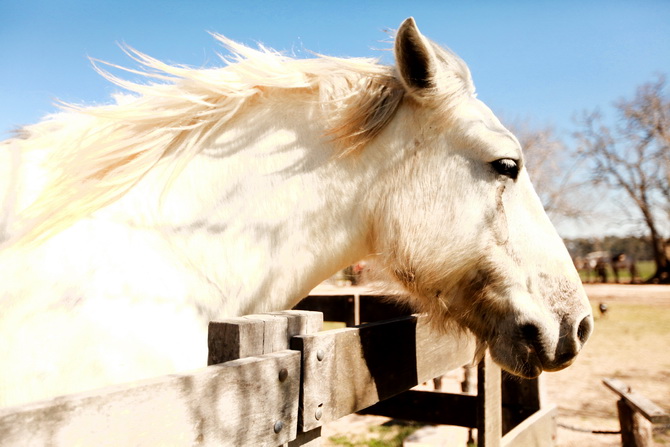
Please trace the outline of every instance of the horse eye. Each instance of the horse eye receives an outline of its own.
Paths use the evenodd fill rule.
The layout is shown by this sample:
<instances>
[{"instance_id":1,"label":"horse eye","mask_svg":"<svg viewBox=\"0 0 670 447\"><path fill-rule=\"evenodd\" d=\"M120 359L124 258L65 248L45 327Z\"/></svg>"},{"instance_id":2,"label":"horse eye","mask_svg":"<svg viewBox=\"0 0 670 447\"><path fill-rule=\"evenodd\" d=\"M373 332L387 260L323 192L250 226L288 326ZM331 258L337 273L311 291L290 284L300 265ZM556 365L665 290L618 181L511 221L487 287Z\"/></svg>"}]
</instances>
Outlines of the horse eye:
<instances>
[{"instance_id":1,"label":"horse eye","mask_svg":"<svg viewBox=\"0 0 670 447\"><path fill-rule=\"evenodd\" d=\"M491 162L491 165L498 174L506 176L514 180L517 178L519 171L518 162L512 159L503 158L495 161Z\"/></svg>"}]
</instances>

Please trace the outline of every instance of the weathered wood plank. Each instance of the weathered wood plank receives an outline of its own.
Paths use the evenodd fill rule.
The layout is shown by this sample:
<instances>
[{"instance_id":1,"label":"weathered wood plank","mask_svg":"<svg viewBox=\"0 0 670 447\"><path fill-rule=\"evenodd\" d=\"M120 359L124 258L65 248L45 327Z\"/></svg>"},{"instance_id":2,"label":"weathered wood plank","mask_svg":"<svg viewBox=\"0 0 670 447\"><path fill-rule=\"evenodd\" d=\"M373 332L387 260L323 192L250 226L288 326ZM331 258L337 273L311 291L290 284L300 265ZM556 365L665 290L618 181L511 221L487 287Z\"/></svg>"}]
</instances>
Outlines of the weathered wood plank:
<instances>
[{"instance_id":1,"label":"weathered wood plank","mask_svg":"<svg viewBox=\"0 0 670 447\"><path fill-rule=\"evenodd\" d=\"M459 426L472 428L476 427L477 405L477 397L472 395L454 394L428 391L410 390L378 403L359 412L360 413L390 417L395 419L408 420L430 424Z\"/></svg>"},{"instance_id":2,"label":"weathered wood plank","mask_svg":"<svg viewBox=\"0 0 670 447\"><path fill-rule=\"evenodd\" d=\"M0 409L0 446L130 446L156 446L160 445L181 446L277 446L295 439L297 431L297 421L300 381L300 352L282 351L264 356L247 358L205 368L188 374L174 375L67 396L23 406Z\"/></svg>"},{"instance_id":3,"label":"weathered wood plank","mask_svg":"<svg viewBox=\"0 0 670 447\"><path fill-rule=\"evenodd\" d=\"M502 447L548 447L556 445L558 411L556 406L552 405L537 411L518 425L504 436L501 443Z\"/></svg>"},{"instance_id":4,"label":"weathered wood plank","mask_svg":"<svg viewBox=\"0 0 670 447\"><path fill-rule=\"evenodd\" d=\"M365 408L471 361L474 354L475 342L473 337L460 333L441 335L434 333L430 328L425 317L410 316L383 323L374 323L358 327L322 332L318 334L293 337L292 349L303 350L303 392L301 404L303 429L307 431L320 426L324 423Z\"/></svg>"},{"instance_id":5,"label":"weathered wood plank","mask_svg":"<svg viewBox=\"0 0 670 447\"><path fill-rule=\"evenodd\" d=\"M208 365L217 364L246 357L260 355L278 351L288 349L291 337L301 334L314 333L321 329L323 321L323 316L320 312L300 311L285 311L253 315L210 322L208 330Z\"/></svg>"},{"instance_id":6,"label":"weathered wood plank","mask_svg":"<svg viewBox=\"0 0 670 447\"><path fill-rule=\"evenodd\" d=\"M275 312L275 314L288 316L288 329L286 345L285 344L287 350L290 346L290 341L293 336L304 334L311 334L316 333L322 330L324 318L323 320L323 313L306 310L287 310L285 311Z\"/></svg>"},{"instance_id":7,"label":"weathered wood plank","mask_svg":"<svg viewBox=\"0 0 670 447\"><path fill-rule=\"evenodd\" d=\"M499 366L495 364L487 351L483 359L478 366L478 411L477 415L478 443L478 447L499 447L501 442L502 432L501 393L501 370Z\"/></svg>"},{"instance_id":8,"label":"weathered wood plank","mask_svg":"<svg viewBox=\"0 0 670 447\"><path fill-rule=\"evenodd\" d=\"M649 421L656 424L663 424L670 423L670 415L653 402L644 396L634 391L620 380L611 378L606 378L602 381L608 388L617 394L626 401L629 405L643 416Z\"/></svg>"},{"instance_id":9,"label":"weathered wood plank","mask_svg":"<svg viewBox=\"0 0 670 447\"><path fill-rule=\"evenodd\" d=\"M540 409L539 379L523 379L502 371L502 392L501 396L502 404L502 431L503 435L507 433L527 418L532 415Z\"/></svg>"}]
</instances>

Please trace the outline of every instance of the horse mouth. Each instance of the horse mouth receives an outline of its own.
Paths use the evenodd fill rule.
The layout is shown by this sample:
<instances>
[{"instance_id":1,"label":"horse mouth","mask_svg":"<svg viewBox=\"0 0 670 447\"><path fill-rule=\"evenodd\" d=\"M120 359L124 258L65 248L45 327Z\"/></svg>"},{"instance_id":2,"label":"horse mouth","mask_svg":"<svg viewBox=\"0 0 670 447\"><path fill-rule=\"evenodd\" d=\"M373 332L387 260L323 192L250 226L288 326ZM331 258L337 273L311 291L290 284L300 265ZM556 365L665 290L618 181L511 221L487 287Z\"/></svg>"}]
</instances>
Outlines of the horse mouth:
<instances>
[{"instance_id":1,"label":"horse mouth","mask_svg":"<svg viewBox=\"0 0 670 447\"><path fill-rule=\"evenodd\" d=\"M494 346L489 345L489 350L492 358L502 369L514 375L527 379L532 379L537 377L544 371L543 364L541 357L533 346L523 344L515 350L505 350L501 352Z\"/></svg>"},{"instance_id":2,"label":"horse mouth","mask_svg":"<svg viewBox=\"0 0 670 447\"><path fill-rule=\"evenodd\" d=\"M514 375L527 379L532 379L537 378L543 371L552 372L561 370L571 365L576 360L576 355L564 356L551 359L544 350L536 348L534 345L524 342L512 343L513 347L506 349L499 349L495 346L489 344L489 350L494 361L504 370Z\"/></svg>"}]
</instances>

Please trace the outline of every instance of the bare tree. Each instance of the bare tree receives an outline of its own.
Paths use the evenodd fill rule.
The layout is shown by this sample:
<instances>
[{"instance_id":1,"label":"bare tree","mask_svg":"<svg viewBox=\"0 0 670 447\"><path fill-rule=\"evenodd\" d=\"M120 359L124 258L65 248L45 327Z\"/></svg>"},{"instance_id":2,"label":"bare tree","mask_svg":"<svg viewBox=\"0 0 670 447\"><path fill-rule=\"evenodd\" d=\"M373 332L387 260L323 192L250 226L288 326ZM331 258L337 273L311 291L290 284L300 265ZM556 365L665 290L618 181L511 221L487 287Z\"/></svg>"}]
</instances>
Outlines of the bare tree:
<instances>
[{"instance_id":1,"label":"bare tree","mask_svg":"<svg viewBox=\"0 0 670 447\"><path fill-rule=\"evenodd\" d=\"M670 210L670 139L670 102L665 93L665 77L659 77L656 81L640 85L633 100L620 100L614 107L619 122L615 127L605 125L599 112L586 113L580 121L581 130L575 134L580 143L580 154L589 162L593 182L606 184L615 189L623 192L627 200L626 205L636 207L641 219L648 229L657 270L650 280L654 282L670 282L670 264L666 251L666 245L661 225L662 215Z\"/></svg>"},{"instance_id":2,"label":"bare tree","mask_svg":"<svg viewBox=\"0 0 670 447\"><path fill-rule=\"evenodd\" d=\"M621 101L618 105L624 114L627 134L643 142L651 147L650 151L654 153L654 159L659 165L658 187L665 200L665 210L670 215L670 99L664 93L666 86L666 80L664 76L659 76L658 80L639 86L635 99L629 102Z\"/></svg>"}]
</instances>

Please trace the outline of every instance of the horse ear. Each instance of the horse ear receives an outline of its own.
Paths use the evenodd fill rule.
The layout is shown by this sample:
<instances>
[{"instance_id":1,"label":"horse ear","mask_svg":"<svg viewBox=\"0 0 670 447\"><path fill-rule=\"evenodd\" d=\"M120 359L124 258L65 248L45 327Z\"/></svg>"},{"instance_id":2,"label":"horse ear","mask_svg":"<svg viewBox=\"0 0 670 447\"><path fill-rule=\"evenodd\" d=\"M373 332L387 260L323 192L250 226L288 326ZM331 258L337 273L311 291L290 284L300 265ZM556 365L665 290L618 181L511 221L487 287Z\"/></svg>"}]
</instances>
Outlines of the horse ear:
<instances>
[{"instance_id":1,"label":"horse ear","mask_svg":"<svg viewBox=\"0 0 670 447\"><path fill-rule=\"evenodd\" d=\"M428 89L436 88L435 81L436 73L438 65L432 46L427 40L419 31L413 18L409 16L400 26L396 35L394 48L397 68L401 79L407 89L411 92L419 93Z\"/></svg>"},{"instance_id":2,"label":"horse ear","mask_svg":"<svg viewBox=\"0 0 670 447\"><path fill-rule=\"evenodd\" d=\"M404 21L398 29L395 41L395 53L397 69L400 79L408 92L416 97L427 99L432 97L444 99L466 95L473 96L475 89L467 65L451 51L439 47L431 42L420 33L413 18L411 17Z\"/></svg>"}]
</instances>

